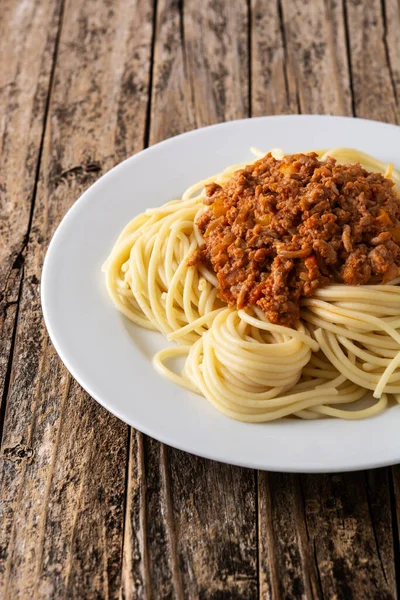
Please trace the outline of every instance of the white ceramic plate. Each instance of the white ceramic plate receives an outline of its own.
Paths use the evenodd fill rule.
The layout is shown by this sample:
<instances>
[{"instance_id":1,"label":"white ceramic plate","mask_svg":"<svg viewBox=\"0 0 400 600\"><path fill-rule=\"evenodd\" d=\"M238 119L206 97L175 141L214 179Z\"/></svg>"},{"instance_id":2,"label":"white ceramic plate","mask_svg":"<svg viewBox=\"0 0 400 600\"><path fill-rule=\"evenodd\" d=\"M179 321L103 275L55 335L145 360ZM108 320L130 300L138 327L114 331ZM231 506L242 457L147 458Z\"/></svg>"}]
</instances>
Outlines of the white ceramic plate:
<instances>
[{"instance_id":1,"label":"white ceramic plate","mask_svg":"<svg viewBox=\"0 0 400 600\"><path fill-rule=\"evenodd\" d=\"M137 328L118 313L107 296L101 267L123 226L136 215L148 207L157 206L180 196L189 185L216 172L233 163L254 159L249 150L252 145L264 150L279 146L288 152L337 146L350 146L372 154L382 160L399 164L400 127L365 120L325 116L277 116L230 122L190 132L156 145L130 158L114 168L95 183L72 207L55 233L48 250L42 275L42 303L44 316L52 342L67 368L92 397L122 420L149 435L174 447L211 459L254 468L294 472L323 472L342 471L381 466L400 462L400 405L372 419L354 422L330 419L311 421L288 419L266 424L249 424L233 421L219 414L206 400L168 382L154 371L151 362L152 354L167 343L162 335Z\"/></svg>"}]
</instances>

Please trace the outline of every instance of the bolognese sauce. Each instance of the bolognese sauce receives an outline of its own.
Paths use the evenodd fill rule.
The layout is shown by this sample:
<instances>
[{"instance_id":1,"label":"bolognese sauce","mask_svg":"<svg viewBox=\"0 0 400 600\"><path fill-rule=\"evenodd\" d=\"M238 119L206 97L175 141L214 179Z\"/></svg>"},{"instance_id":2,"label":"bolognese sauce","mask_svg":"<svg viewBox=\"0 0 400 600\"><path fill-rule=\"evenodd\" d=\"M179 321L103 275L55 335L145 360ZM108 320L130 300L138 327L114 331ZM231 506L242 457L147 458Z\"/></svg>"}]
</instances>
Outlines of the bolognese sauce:
<instances>
[{"instance_id":1,"label":"bolognese sauce","mask_svg":"<svg viewBox=\"0 0 400 600\"><path fill-rule=\"evenodd\" d=\"M261 307L270 322L291 327L299 317L299 304L302 297L312 296L317 288L333 282L351 285L361 285L379 281L388 282L398 275L400 264L400 199L391 180L378 173L368 172L358 164L352 165L337 164L331 157L321 163L316 153L287 155L279 161L270 154L239 171L223 186L213 182L206 186L205 209L195 221L203 236L204 244L191 259L190 265L202 261L212 268L218 279L219 295L222 300L239 308L254 305Z\"/></svg>"}]
</instances>

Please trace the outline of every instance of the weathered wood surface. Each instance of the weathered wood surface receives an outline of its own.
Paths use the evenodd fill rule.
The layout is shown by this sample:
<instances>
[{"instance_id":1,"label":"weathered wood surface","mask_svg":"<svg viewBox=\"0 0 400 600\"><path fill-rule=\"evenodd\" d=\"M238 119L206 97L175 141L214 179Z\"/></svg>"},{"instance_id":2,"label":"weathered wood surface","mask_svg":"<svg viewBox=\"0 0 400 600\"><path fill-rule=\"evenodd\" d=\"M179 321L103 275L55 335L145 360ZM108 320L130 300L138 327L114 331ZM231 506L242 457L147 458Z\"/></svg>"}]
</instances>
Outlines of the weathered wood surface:
<instances>
[{"instance_id":1,"label":"weathered wood surface","mask_svg":"<svg viewBox=\"0 0 400 600\"><path fill-rule=\"evenodd\" d=\"M41 267L46 247L55 228L71 204L98 176L126 156L142 148L146 125L153 15L147 1L128 3L123 0L114 3L77 1L61 6L62 12L54 54L56 63L50 89L39 175L30 234L26 251L18 320L3 431L1 467L1 508L0 529L1 553L0 598L110 598L118 596L121 578L128 427L95 404L71 379L52 348L42 321L39 293ZM14 10L24 13L31 4L17 2Z\"/></svg>"},{"instance_id":2,"label":"weathered wood surface","mask_svg":"<svg viewBox=\"0 0 400 600\"><path fill-rule=\"evenodd\" d=\"M44 125L51 76L54 65L54 51L60 18L60 3L52 0L26 5L23 10L12 0L4 0L1 6L1 22L3 27L8 23L9 31L1 31L0 40L1 71L0 76L0 102L1 108L0 131L1 144L0 165L0 401L0 415L4 410L4 390L8 384L13 335L18 306L19 291L26 245L31 223L31 208L36 194L37 172L41 154ZM0 431L2 420L0 416Z\"/></svg>"},{"instance_id":3,"label":"weathered wood surface","mask_svg":"<svg viewBox=\"0 0 400 600\"><path fill-rule=\"evenodd\" d=\"M2 24L9 23L0 36L1 55L7 57L1 73L1 132L4 150L1 157L0 270L0 386L2 390L0 474L0 599L41 598L308 598L399 598L400 467L346 475L298 476L260 473L207 461L167 447L132 430L100 408L69 376L52 348L42 322L39 295L41 265L49 239L68 207L100 174L145 145L199 126L241 117L294 112L342 114L400 122L400 14L397 0L316 0L235 0L231 2L183 0L98 0L5 0L0 7Z\"/></svg>"}]
</instances>

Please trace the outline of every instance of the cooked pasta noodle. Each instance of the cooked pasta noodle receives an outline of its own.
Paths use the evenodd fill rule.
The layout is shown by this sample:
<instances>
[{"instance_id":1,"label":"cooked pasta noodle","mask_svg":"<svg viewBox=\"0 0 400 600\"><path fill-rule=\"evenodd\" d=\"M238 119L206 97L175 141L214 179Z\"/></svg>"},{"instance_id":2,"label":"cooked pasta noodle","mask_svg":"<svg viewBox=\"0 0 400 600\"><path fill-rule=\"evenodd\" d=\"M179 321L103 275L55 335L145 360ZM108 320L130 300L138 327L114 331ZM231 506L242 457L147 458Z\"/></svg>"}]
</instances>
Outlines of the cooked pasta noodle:
<instances>
[{"instance_id":1,"label":"cooked pasta noodle","mask_svg":"<svg viewBox=\"0 0 400 600\"><path fill-rule=\"evenodd\" d=\"M189 188L182 198L146 211L132 220L121 233L104 267L108 291L117 309L137 325L160 332L179 345L162 350L154 358L154 367L172 381L206 397L219 411L232 418L250 422L264 422L292 415L308 419L328 416L349 419L359 419L377 414L387 406L390 396L400 402L400 278L388 284L355 286L335 284L317 289L312 298L302 298L301 318L295 329L270 323L261 309L256 307L239 310L227 306L218 296L217 276L203 264L188 264L188 260L203 240L194 222L203 209L203 188L207 183L216 182L222 185L243 165L238 164ZM352 149L337 148L317 152L320 158L332 157L343 163L360 162L364 167L382 173L400 185L400 177L393 167ZM168 360L184 356L185 364L181 375L168 368ZM357 403L370 389L373 393L374 401L360 407ZM283 152L277 149L272 151L275 158L282 158ZM263 156L261 151L253 149L255 156Z\"/></svg>"}]
</instances>

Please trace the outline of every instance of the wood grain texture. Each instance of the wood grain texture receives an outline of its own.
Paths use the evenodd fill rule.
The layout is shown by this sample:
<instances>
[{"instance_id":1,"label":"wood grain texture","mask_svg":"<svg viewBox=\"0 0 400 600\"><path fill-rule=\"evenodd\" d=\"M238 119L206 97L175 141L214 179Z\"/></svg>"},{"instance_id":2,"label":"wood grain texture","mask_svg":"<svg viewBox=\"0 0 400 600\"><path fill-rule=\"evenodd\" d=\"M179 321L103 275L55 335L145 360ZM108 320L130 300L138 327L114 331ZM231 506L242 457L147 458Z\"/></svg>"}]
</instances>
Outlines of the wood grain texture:
<instances>
[{"instance_id":1,"label":"wood grain texture","mask_svg":"<svg viewBox=\"0 0 400 600\"><path fill-rule=\"evenodd\" d=\"M252 116L258 116L289 113L297 112L297 95L295 83L288 58L288 52L286 44L286 35L281 6L279 0L268 2L264 0L251 0L251 108Z\"/></svg>"},{"instance_id":2,"label":"wood grain texture","mask_svg":"<svg viewBox=\"0 0 400 600\"><path fill-rule=\"evenodd\" d=\"M152 27L152 11L147 2L120 3L96 2L96 11L89 2L75 1L65 7L44 140L37 195L27 249L4 430L0 469L2 518L0 523L2 586L0 593L4 598L118 598L121 574L128 428L90 399L68 375L49 342L42 320L39 295L40 272L45 250L52 233L66 211L86 187L116 162L143 146L147 109ZM135 26L138 15L141 20L140 33Z\"/></svg>"},{"instance_id":3,"label":"wood grain texture","mask_svg":"<svg viewBox=\"0 0 400 600\"><path fill-rule=\"evenodd\" d=\"M164 139L195 128L196 125L192 101L192 92L188 78L186 57L184 52L182 30L182 16L179 0L158 0L157 5L157 10L155 22L155 38L153 62L152 68L153 74L152 82L151 113L149 143L154 144Z\"/></svg>"},{"instance_id":4,"label":"wood grain texture","mask_svg":"<svg viewBox=\"0 0 400 600\"><path fill-rule=\"evenodd\" d=\"M342 3L336 0L310 2L303 0L277 0L269 3L264 0L252 0L252 27L251 31L252 51L252 115L258 115L294 112L347 115L352 113L352 101L348 59L346 47L346 34Z\"/></svg>"},{"instance_id":5,"label":"wood grain texture","mask_svg":"<svg viewBox=\"0 0 400 600\"><path fill-rule=\"evenodd\" d=\"M346 475L299 476L259 473L204 460L167 447L125 426L90 399L64 369L50 344L42 321L39 297L41 264L49 239L63 215L84 189L112 165L146 145L206 124L254 115L296 112L347 114L394 122L399 120L400 64L400 14L397 0L235 0L231 2L183 0L67 0L64 6L61 0L5 0L0 7L10 25L0 35L0 47L11 60L5 62L2 104L7 118L2 120L1 207L0 289L4 288L0 316L0 383L7 391L0 413L4 426L0 457L0 598L7 600L52 598L151 599L167 598L382 599L397 599L400 582L400 467Z\"/></svg>"},{"instance_id":6,"label":"wood grain texture","mask_svg":"<svg viewBox=\"0 0 400 600\"><path fill-rule=\"evenodd\" d=\"M351 113L351 90L349 81L344 24L342 17L342 6L340 2L318 0L311 2L304 0L282 0L282 26L284 30L287 49L288 63L288 74L289 80L294 78L298 103L298 111L304 113L323 113L342 115Z\"/></svg>"},{"instance_id":7,"label":"wood grain texture","mask_svg":"<svg viewBox=\"0 0 400 600\"><path fill-rule=\"evenodd\" d=\"M123 558L122 569L121 598L150 598L149 586L150 578L149 572L146 523L147 517L147 491L146 472L144 454L144 436L130 428L128 466L126 485L126 505L123 542Z\"/></svg>"},{"instance_id":8,"label":"wood grain texture","mask_svg":"<svg viewBox=\"0 0 400 600\"><path fill-rule=\"evenodd\" d=\"M400 99L400 30L399 26L400 20L400 5L398 0L382 0L381 6L384 32L383 40L385 51L385 56L397 108L399 111ZM399 121L399 114L397 111L397 121Z\"/></svg>"},{"instance_id":9,"label":"wood grain texture","mask_svg":"<svg viewBox=\"0 0 400 600\"><path fill-rule=\"evenodd\" d=\"M394 548L391 520L388 469L381 469L376 471L338 475L295 476L261 473L259 490L260 500L259 532L260 544L260 594L262 598L391 598L397 598Z\"/></svg>"},{"instance_id":10,"label":"wood grain texture","mask_svg":"<svg viewBox=\"0 0 400 600\"><path fill-rule=\"evenodd\" d=\"M318 572L323 595L336 597L389 598L396 598L396 586L394 566L393 543L389 507L390 503L387 468L366 473L355 473L348 475L306 476L302 478L302 491L304 499L306 524L311 548L314 548L314 557Z\"/></svg>"},{"instance_id":11,"label":"wood grain texture","mask_svg":"<svg viewBox=\"0 0 400 600\"><path fill-rule=\"evenodd\" d=\"M176 543L185 597L194 598L256 598L258 588L255 472L204 460L169 448L171 504L175 520Z\"/></svg>"},{"instance_id":12,"label":"wood grain texture","mask_svg":"<svg viewBox=\"0 0 400 600\"><path fill-rule=\"evenodd\" d=\"M167 447L151 439L132 432L132 437L128 489L122 584L123 598L250 598L257 597L257 560L256 505L254 472L204 460Z\"/></svg>"},{"instance_id":13,"label":"wood grain texture","mask_svg":"<svg viewBox=\"0 0 400 600\"><path fill-rule=\"evenodd\" d=\"M187 63L188 78L191 86L196 125L199 127L248 116L249 110L249 84L248 7L245 0L228 3L221 0L208 0L201 2L194 0L187 0L183 5L182 41Z\"/></svg>"},{"instance_id":14,"label":"wood grain texture","mask_svg":"<svg viewBox=\"0 0 400 600\"><path fill-rule=\"evenodd\" d=\"M397 70L400 58L400 45L392 45L387 35L385 1L369 0L362 2L355 0L348 0L346 4L347 24L349 43L351 74L355 112L357 116L395 123L399 121L399 107L395 94L396 89L393 78L391 62L392 59ZM391 14L394 13L393 3L390 3L392 7Z\"/></svg>"},{"instance_id":15,"label":"wood grain texture","mask_svg":"<svg viewBox=\"0 0 400 600\"><path fill-rule=\"evenodd\" d=\"M260 472L258 489L259 497L260 583L260 598L316 598L320 597L321 588L319 583L317 570L313 557L313 549L309 542L305 522L304 509L300 486L300 478L296 476L277 474L269 474Z\"/></svg>"},{"instance_id":16,"label":"wood grain texture","mask_svg":"<svg viewBox=\"0 0 400 600\"><path fill-rule=\"evenodd\" d=\"M393 530L393 540L395 563L395 568L397 585L398 597L400 590L400 466L398 465L391 468L389 475L391 479L390 486Z\"/></svg>"},{"instance_id":17,"label":"wood grain texture","mask_svg":"<svg viewBox=\"0 0 400 600\"><path fill-rule=\"evenodd\" d=\"M35 198L37 169L41 151L42 135L51 76L54 60L54 51L60 16L60 0L27 3L15 0L5 0L1 6L0 54L3 58L0 74L0 136L1 142L0 165L0 379L0 433L3 425L4 402L9 380L13 339L25 249L30 226L31 208Z\"/></svg>"}]
</instances>

